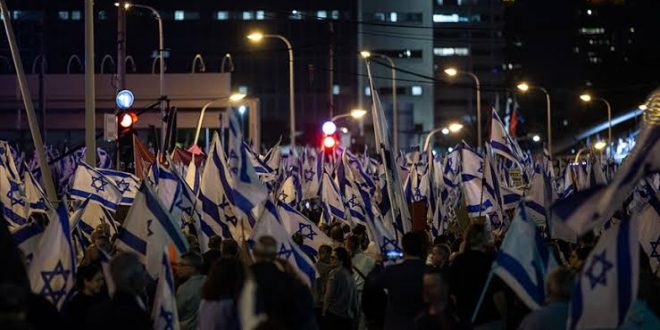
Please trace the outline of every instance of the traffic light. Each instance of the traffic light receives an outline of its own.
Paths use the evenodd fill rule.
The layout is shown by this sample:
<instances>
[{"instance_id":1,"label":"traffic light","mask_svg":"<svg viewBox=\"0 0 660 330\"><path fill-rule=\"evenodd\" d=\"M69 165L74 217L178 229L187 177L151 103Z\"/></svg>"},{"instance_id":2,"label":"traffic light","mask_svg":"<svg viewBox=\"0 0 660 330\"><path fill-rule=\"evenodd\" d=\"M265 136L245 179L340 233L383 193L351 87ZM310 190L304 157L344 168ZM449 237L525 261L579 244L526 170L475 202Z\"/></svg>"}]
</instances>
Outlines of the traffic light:
<instances>
[{"instance_id":1,"label":"traffic light","mask_svg":"<svg viewBox=\"0 0 660 330\"><path fill-rule=\"evenodd\" d=\"M322 126L322 131L323 133L321 143L322 147L327 154L332 154L332 153L339 143L336 135L337 131L335 123L332 121L326 121Z\"/></svg>"},{"instance_id":2,"label":"traffic light","mask_svg":"<svg viewBox=\"0 0 660 330\"><path fill-rule=\"evenodd\" d=\"M323 138L323 147L327 149L332 149L337 145L337 141L335 137L332 135L328 135Z\"/></svg>"},{"instance_id":3,"label":"traffic light","mask_svg":"<svg viewBox=\"0 0 660 330\"><path fill-rule=\"evenodd\" d=\"M133 111L129 110L125 111L120 110L117 115L118 132L120 136L131 133L133 129L134 123L137 122L138 118L137 114Z\"/></svg>"},{"instance_id":4,"label":"traffic light","mask_svg":"<svg viewBox=\"0 0 660 330\"><path fill-rule=\"evenodd\" d=\"M118 169L127 171L132 168L133 158L133 141L134 125L138 119L136 112L131 109L134 99L133 93L128 90L120 90L116 96L116 104L118 108L116 113L117 135L117 143Z\"/></svg>"}]
</instances>

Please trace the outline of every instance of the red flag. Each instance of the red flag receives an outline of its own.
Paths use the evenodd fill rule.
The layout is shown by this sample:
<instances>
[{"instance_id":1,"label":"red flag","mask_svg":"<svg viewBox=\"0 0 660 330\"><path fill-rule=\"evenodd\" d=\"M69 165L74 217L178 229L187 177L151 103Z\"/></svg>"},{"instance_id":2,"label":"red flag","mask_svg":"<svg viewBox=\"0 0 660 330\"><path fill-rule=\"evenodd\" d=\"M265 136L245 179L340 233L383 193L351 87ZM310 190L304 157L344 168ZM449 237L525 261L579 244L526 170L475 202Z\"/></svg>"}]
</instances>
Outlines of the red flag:
<instances>
[{"instance_id":1,"label":"red flag","mask_svg":"<svg viewBox=\"0 0 660 330\"><path fill-rule=\"evenodd\" d=\"M135 171L135 175L142 180L146 171L155 161L155 156L150 152L145 144L141 141L137 135L133 135L133 147L134 153Z\"/></svg>"},{"instance_id":2,"label":"red flag","mask_svg":"<svg viewBox=\"0 0 660 330\"><path fill-rule=\"evenodd\" d=\"M517 113L517 106L514 106L512 111L510 115L509 128L509 134L512 139L516 139L516 134L518 122Z\"/></svg>"}]
</instances>

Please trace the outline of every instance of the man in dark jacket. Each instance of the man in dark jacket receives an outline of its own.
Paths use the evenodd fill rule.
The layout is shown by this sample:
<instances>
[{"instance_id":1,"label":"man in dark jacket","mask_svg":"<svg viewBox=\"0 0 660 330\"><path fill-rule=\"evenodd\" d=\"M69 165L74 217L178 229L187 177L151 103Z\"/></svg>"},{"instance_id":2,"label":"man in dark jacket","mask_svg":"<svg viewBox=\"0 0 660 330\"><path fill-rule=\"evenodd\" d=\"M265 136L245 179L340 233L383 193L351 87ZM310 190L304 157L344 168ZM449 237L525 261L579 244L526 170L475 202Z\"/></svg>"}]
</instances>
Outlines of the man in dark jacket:
<instances>
[{"instance_id":1,"label":"man in dark jacket","mask_svg":"<svg viewBox=\"0 0 660 330\"><path fill-rule=\"evenodd\" d=\"M386 267L385 270L374 277L372 285L375 287L387 290L388 297L384 328L385 330L406 329L411 329L415 327L415 318L424 307L422 298L423 286L423 278L426 266L423 260L425 241L425 234L417 232L409 232L404 235L402 239L402 244L404 256L402 262L398 264Z\"/></svg>"},{"instance_id":2,"label":"man in dark jacket","mask_svg":"<svg viewBox=\"0 0 660 330\"><path fill-rule=\"evenodd\" d=\"M93 329L119 329L123 330L136 329L151 329L152 325L149 312L145 303L141 296L145 289L147 276L144 265L141 263L136 255L131 253L121 253L114 257L110 262L111 276L116 288L116 291L111 300L98 305L91 309L86 321L86 328Z\"/></svg>"}]
</instances>

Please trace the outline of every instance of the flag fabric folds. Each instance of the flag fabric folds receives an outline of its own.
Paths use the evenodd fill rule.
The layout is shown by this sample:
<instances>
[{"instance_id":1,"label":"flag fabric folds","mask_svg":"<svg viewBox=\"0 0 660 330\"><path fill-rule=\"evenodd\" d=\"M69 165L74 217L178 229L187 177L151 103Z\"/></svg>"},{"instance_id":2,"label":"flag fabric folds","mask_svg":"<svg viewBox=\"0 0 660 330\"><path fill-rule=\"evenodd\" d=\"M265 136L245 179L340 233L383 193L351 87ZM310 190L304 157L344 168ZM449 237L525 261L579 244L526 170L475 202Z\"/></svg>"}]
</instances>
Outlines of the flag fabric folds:
<instances>
[{"instance_id":1,"label":"flag fabric folds","mask_svg":"<svg viewBox=\"0 0 660 330\"><path fill-rule=\"evenodd\" d=\"M73 199L84 200L88 198L92 201L99 204L108 209L115 211L122 198L122 193L111 180L82 161L78 166L75 172L73 187L68 191Z\"/></svg>"},{"instance_id":2,"label":"flag fabric folds","mask_svg":"<svg viewBox=\"0 0 660 330\"><path fill-rule=\"evenodd\" d=\"M159 277L154 298L154 302L151 314L153 320L154 330L175 330L179 329L179 324L177 308L175 297L175 292L174 279L172 270L167 252L167 249L162 252L160 277Z\"/></svg>"},{"instance_id":3,"label":"flag fabric folds","mask_svg":"<svg viewBox=\"0 0 660 330\"><path fill-rule=\"evenodd\" d=\"M278 210L284 227L290 235L298 234L302 236L303 240L302 246L299 246L307 255L316 256L318 255L318 250L321 245L333 246L333 240L317 227L318 226L294 208L286 203L280 202L278 204Z\"/></svg>"},{"instance_id":4,"label":"flag fabric folds","mask_svg":"<svg viewBox=\"0 0 660 330\"><path fill-rule=\"evenodd\" d=\"M131 205L139 188L139 179L135 175L125 172L118 171L114 170L104 169L100 169L97 171L113 182L122 195L119 205Z\"/></svg>"}]
</instances>

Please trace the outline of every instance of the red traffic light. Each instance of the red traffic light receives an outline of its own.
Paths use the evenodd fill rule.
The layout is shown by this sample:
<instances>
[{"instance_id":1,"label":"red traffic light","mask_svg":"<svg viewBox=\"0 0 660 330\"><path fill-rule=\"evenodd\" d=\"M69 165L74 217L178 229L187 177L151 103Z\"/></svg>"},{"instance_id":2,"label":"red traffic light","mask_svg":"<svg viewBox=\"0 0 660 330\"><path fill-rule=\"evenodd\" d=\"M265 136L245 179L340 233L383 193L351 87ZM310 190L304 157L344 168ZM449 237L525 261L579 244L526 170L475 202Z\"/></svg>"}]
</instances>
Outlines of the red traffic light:
<instances>
[{"instance_id":1,"label":"red traffic light","mask_svg":"<svg viewBox=\"0 0 660 330\"><path fill-rule=\"evenodd\" d=\"M123 112L118 115L118 122L119 126L125 128L129 128L133 126L133 125L137 120L137 116L135 113L131 112Z\"/></svg>"},{"instance_id":2,"label":"red traffic light","mask_svg":"<svg viewBox=\"0 0 660 330\"><path fill-rule=\"evenodd\" d=\"M333 148L336 146L337 142L337 140L332 136L325 136L322 142L324 147L327 148Z\"/></svg>"}]
</instances>

